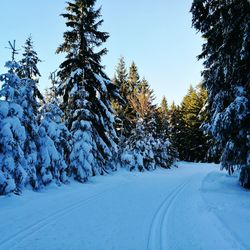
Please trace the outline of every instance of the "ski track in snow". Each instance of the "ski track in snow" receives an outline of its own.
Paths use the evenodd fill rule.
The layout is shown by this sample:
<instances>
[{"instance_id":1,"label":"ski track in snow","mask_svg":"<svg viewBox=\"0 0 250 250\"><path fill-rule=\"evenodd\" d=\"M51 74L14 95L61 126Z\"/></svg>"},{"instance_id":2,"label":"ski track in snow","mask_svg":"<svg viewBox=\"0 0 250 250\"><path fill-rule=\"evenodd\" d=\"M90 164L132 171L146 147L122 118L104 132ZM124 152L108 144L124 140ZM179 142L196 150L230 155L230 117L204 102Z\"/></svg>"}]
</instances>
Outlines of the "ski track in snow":
<instances>
[{"instance_id":1,"label":"ski track in snow","mask_svg":"<svg viewBox=\"0 0 250 250\"><path fill-rule=\"evenodd\" d=\"M110 192L115 188L119 188L118 185L115 187L109 188L104 191L94 195L90 197L77 202L55 212L47 216L32 224L27 226L21 230L12 235L0 242L0 249L9 249L17 247L24 241L26 240L36 233L48 226L62 217L70 213L79 208L81 208L85 206L90 202L96 200L104 195L105 193Z\"/></svg>"},{"instance_id":2,"label":"ski track in snow","mask_svg":"<svg viewBox=\"0 0 250 250\"><path fill-rule=\"evenodd\" d=\"M169 213L169 209L173 204L178 196L181 192L191 180L189 180L181 184L174 188L174 189L166 198L161 204L154 215L150 228L150 230L147 249L150 250L160 250L167 249L166 244L166 235L167 233L165 229L164 225L166 221L166 217Z\"/></svg>"},{"instance_id":3,"label":"ski track in snow","mask_svg":"<svg viewBox=\"0 0 250 250\"><path fill-rule=\"evenodd\" d=\"M159 170L148 173L137 173L119 172L111 176L94 178L92 183L84 185L76 184L57 190L46 190L41 195L34 193L23 194L23 197L0 197L0 217L1 221L0 228L0 250L14 249L27 250L59 250L73 249L96 250L183 250L190 249L195 250L228 249L250 249L249 229L250 217L250 195L237 186L237 179L228 178L225 173L219 171L219 166L206 164L180 163L180 168L167 171Z\"/></svg>"}]
</instances>

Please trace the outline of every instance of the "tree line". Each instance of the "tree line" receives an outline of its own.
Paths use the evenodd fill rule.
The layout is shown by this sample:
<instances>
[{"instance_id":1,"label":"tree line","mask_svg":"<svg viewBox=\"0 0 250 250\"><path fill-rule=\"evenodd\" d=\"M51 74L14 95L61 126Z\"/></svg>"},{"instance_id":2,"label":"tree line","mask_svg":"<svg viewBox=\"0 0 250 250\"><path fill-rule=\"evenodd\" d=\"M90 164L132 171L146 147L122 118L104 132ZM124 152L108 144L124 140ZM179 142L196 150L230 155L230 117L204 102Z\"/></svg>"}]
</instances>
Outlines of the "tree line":
<instances>
[{"instance_id":1,"label":"tree line","mask_svg":"<svg viewBox=\"0 0 250 250\"><path fill-rule=\"evenodd\" d=\"M215 141L212 149L213 153L220 152L221 154L220 160L222 167L232 173L237 169L241 169L240 183L245 187L250 187L250 145L249 141L250 123L250 90L249 85L250 73L249 69L250 63L250 2L246 0L218 1L194 0L191 9L193 17L192 23L194 28L199 31L204 39L204 43L202 47L202 51L198 58L203 60L204 69L202 73L203 79L202 84L208 93L208 100L207 104L209 112L208 119L205 128L207 132L211 134Z\"/></svg>"},{"instance_id":2,"label":"tree line","mask_svg":"<svg viewBox=\"0 0 250 250\"><path fill-rule=\"evenodd\" d=\"M37 190L53 182L59 185L68 183L72 178L80 182L86 182L91 176L107 174L121 167L138 171L153 170L159 167L170 168L178 159L197 162L208 161L220 162L231 174L236 168L241 169L241 184L248 188L250 181L249 161L250 157L249 142L249 74L250 24L250 6L247 0L235 0L223 3L216 1L194 0L191 10L193 17L193 25L206 39L199 59L204 59L203 82L196 87L190 87L187 94L179 105L173 103L169 106L164 96L160 105L155 104L154 93L145 77L140 78L135 62L127 69L124 58L120 58L114 77L111 81L104 71L101 59L107 52L103 45L110 35L99 30L102 22L100 9L95 8L95 0L72 0L66 4L66 11L62 16L65 20L67 28L63 35L63 42L55 52L65 54L65 59L50 77L51 87L44 96L39 90L38 85L40 74L37 64L41 62L34 48L32 38L27 39L23 48L22 60L16 61L16 51L13 47L12 59L6 63L7 72L0 75L1 86L0 95L0 194L19 193L27 186Z\"/></svg>"},{"instance_id":3,"label":"tree line","mask_svg":"<svg viewBox=\"0 0 250 250\"><path fill-rule=\"evenodd\" d=\"M116 170L119 166L141 171L154 169L158 166L168 168L173 164L176 158L175 150L163 131L160 137L160 128L156 127L156 118L152 111L154 106L153 102L153 94L146 80L141 81L137 78L135 64L130 77L128 91L133 91L127 96L121 96L119 92L120 86L108 78L101 63L101 58L108 52L102 45L108 39L109 34L99 30L102 23L100 9L95 9L95 0L73 0L67 3L66 10L62 15L66 22L67 30L63 35L64 41L57 49L56 53L63 53L65 57L58 70L50 75L51 88L47 90L45 96L40 92L38 86L40 74L37 64L41 61L34 49L32 38L28 38L25 43L21 60L16 60L16 51L13 46L12 59L6 63L7 72L0 75L1 86L0 97L0 194L15 193L19 195L26 186L36 190L54 182L59 185L68 183L71 178L84 183L92 176L106 174ZM114 112L114 105L119 107L130 103L124 119ZM129 120L127 114L131 115ZM127 122L128 128L124 126Z\"/></svg>"}]
</instances>

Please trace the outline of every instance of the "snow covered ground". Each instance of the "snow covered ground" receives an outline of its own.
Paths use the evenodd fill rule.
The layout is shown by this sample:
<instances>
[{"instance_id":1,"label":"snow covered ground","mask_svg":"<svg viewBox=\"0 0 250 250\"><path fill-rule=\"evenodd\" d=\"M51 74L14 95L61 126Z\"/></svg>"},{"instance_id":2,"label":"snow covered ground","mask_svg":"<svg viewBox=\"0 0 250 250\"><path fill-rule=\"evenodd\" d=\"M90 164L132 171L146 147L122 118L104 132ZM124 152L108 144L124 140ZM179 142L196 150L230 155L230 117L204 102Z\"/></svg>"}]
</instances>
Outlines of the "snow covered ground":
<instances>
[{"instance_id":1,"label":"snow covered ground","mask_svg":"<svg viewBox=\"0 0 250 250\"><path fill-rule=\"evenodd\" d=\"M249 235L250 221L250 192L242 189L239 185L236 177L230 177L224 172L219 171L218 165L208 164L179 163L179 168L142 173L132 173L122 170L110 176L92 178L90 182L86 184L71 183L69 186L51 187L38 193L27 191L21 196L0 197L0 249L47 249L121 250L191 249L250 249L250 239Z\"/></svg>"}]
</instances>

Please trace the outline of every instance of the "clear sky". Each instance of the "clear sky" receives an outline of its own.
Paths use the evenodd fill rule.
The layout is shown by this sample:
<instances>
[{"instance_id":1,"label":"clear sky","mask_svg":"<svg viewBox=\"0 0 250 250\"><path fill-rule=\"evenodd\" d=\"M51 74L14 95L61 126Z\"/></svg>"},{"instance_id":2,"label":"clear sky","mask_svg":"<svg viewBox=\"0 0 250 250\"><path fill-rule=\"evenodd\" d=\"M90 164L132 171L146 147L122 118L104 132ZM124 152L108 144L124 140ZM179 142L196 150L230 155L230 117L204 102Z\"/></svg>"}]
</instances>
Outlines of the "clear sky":
<instances>
[{"instance_id":1,"label":"clear sky","mask_svg":"<svg viewBox=\"0 0 250 250\"><path fill-rule=\"evenodd\" d=\"M123 1L119 0L97 0L97 6L102 6L102 15L104 23L101 29L110 33L110 37L106 45L109 51L107 55L103 58L103 63L106 67L106 72L112 78L119 58L123 54L128 67L134 59L139 69L139 74L147 79L154 90L158 103L164 94L170 104L173 100L178 104L185 95L190 84L196 85L201 81L200 72L202 68L201 62L197 62L196 57L201 51L202 40L191 27L191 14L188 12L191 6L192 0L183 0L179 1L167 0L127 0ZM31 34L35 43L35 48L43 62L38 65L42 75L40 82L40 88L43 89L49 86L48 76L50 72L54 71L63 59L63 57L55 54L56 47L62 42L62 37L63 33L66 29L63 18L58 15L64 11L65 0L0 0L1 13L0 18L0 72L3 72L4 62L10 58L10 51L6 48L9 40L16 39L18 48L21 48L26 38Z\"/></svg>"}]
</instances>

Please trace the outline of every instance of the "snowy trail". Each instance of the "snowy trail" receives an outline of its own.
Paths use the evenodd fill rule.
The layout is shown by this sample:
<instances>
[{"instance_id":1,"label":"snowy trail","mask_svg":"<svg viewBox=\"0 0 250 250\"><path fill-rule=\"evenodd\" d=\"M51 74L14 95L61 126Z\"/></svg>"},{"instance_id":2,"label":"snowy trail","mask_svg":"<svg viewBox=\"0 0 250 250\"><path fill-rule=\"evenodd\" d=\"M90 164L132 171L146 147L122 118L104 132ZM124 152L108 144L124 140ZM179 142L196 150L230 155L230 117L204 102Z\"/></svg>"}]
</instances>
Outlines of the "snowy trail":
<instances>
[{"instance_id":1,"label":"snowy trail","mask_svg":"<svg viewBox=\"0 0 250 250\"><path fill-rule=\"evenodd\" d=\"M112 249L127 250L137 250L146 249L150 250L177 249L250 249L250 241L248 237L250 218L250 193L243 191L237 185L237 178L230 178L224 173L219 171L217 165L180 163L180 168L169 170L159 170L148 173L129 173L125 171L121 171L111 176L93 178L90 182L84 185L76 183L61 188L53 187L38 194L27 190L21 197L0 197L0 249L65 249L108 250Z\"/></svg>"},{"instance_id":2,"label":"snowy trail","mask_svg":"<svg viewBox=\"0 0 250 250\"><path fill-rule=\"evenodd\" d=\"M30 224L24 228L23 227L20 231L16 232L8 238L0 242L0 248L4 248L9 249L14 247L33 235L33 234L37 233L41 230L47 226L51 225L51 224L69 213L73 212L73 210L78 208L83 207L83 204L87 205L87 203L96 199L108 191L105 191L98 194L92 196L83 200L81 200L68 206L66 206L62 209L58 210L55 212L39 220L32 224Z\"/></svg>"},{"instance_id":3,"label":"snowy trail","mask_svg":"<svg viewBox=\"0 0 250 250\"><path fill-rule=\"evenodd\" d=\"M159 249L164 249L165 237L166 234L163 227L166 215L170 206L174 201L176 196L178 195L188 182L184 182L184 184L181 184L173 190L161 204L159 208L157 210L154 216L152 223L150 227L150 232L148 244L148 250Z\"/></svg>"}]
</instances>

